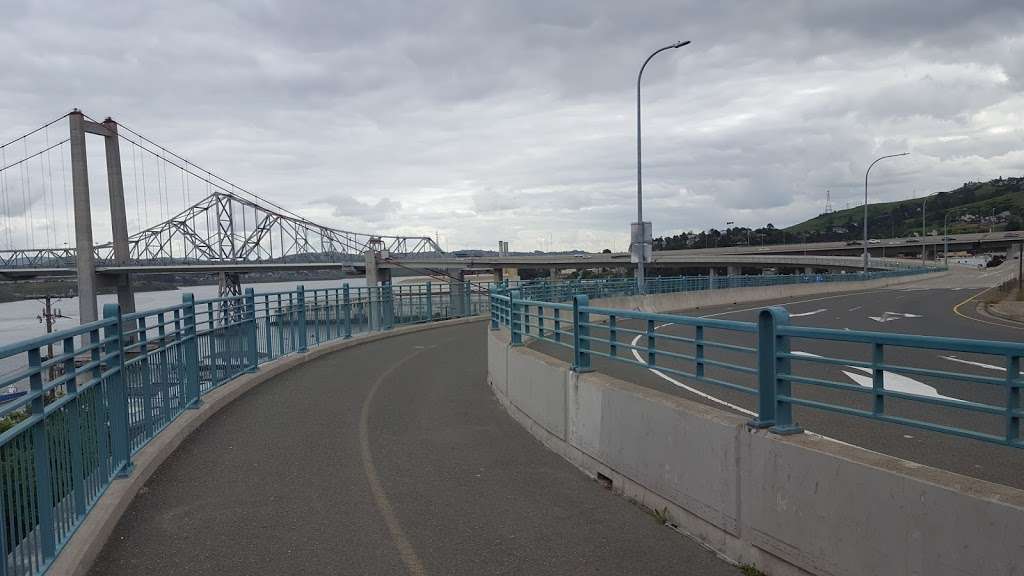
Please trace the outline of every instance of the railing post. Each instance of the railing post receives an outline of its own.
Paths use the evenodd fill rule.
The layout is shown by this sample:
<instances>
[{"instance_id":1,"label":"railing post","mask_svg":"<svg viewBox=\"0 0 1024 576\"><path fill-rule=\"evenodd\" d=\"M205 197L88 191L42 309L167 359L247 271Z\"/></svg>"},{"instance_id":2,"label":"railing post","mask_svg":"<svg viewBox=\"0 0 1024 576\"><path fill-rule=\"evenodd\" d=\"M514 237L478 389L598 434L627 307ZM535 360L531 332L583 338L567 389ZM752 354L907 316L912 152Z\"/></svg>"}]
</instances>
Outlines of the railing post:
<instances>
[{"instance_id":1,"label":"railing post","mask_svg":"<svg viewBox=\"0 0 1024 576\"><path fill-rule=\"evenodd\" d=\"M349 284L345 283L342 288L343 302L344 328L344 338L349 340L352 336L352 307Z\"/></svg>"},{"instance_id":2,"label":"railing post","mask_svg":"<svg viewBox=\"0 0 1024 576\"><path fill-rule=\"evenodd\" d=\"M791 362L787 356L790 352L790 344L788 336L778 334L778 328L789 324L789 313L784 307L774 306L761 311L759 315L758 340L759 416L755 423L762 425L772 421L770 431L780 435L800 434L804 430L792 421L792 405L789 400L792 384L786 377L791 373Z\"/></svg>"},{"instance_id":3,"label":"railing post","mask_svg":"<svg viewBox=\"0 0 1024 576\"><path fill-rule=\"evenodd\" d=\"M200 398L198 342L196 312L193 293L185 293L183 297L183 316L185 335L184 339L185 355L184 388L185 403L187 408L198 408L201 403Z\"/></svg>"},{"instance_id":4,"label":"railing post","mask_svg":"<svg viewBox=\"0 0 1024 576\"><path fill-rule=\"evenodd\" d=\"M618 341L617 318L614 314L609 317L609 355L616 358L618 349L617 345Z\"/></svg>"},{"instance_id":5,"label":"railing post","mask_svg":"<svg viewBox=\"0 0 1024 576\"><path fill-rule=\"evenodd\" d=\"M489 294L490 302L490 330L494 331L499 330L499 316L500 312L499 307L496 303L495 294L496 296L496 289L492 287ZM429 292L429 281L428 283L428 294Z\"/></svg>"},{"instance_id":6,"label":"railing post","mask_svg":"<svg viewBox=\"0 0 1024 576\"><path fill-rule=\"evenodd\" d=\"M429 280L426 283L426 314L427 322L433 322L433 299L432 284Z\"/></svg>"},{"instance_id":7,"label":"railing post","mask_svg":"<svg viewBox=\"0 0 1024 576\"><path fill-rule=\"evenodd\" d=\"M589 300L586 294L581 294L573 296L573 345L574 353L573 370L579 373L592 371L589 335L589 312L582 309L588 306Z\"/></svg>"},{"instance_id":8,"label":"railing post","mask_svg":"<svg viewBox=\"0 0 1024 576\"><path fill-rule=\"evenodd\" d=\"M30 376L30 392L37 396L31 401L30 410L33 417L38 417L39 421L32 425L32 443L34 459L36 507L43 560L49 560L55 557L56 537L53 513L53 505L50 456L45 413L45 396L43 392L43 383L40 350L36 347L28 350L28 363L32 372ZM2 560L6 564L7 560L5 556ZM0 520L6 523L6 517Z\"/></svg>"},{"instance_id":9,"label":"railing post","mask_svg":"<svg viewBox=\"0 0 1024 576\"><path fill-rule=\"evenodd\" d=\"M704 378L705 372L705 367L704 358L705 354L704 337L704 326L698 324L695 328L694 345L695 343L695 374L696 378Z\"/></svg>"},{"instance_id":10,"label":"railing post","mask_svg":"<svg viewBox=\"0 0 1024 576\"><path fill-rule=\"evenodd\" d=\"M304 285L297 285L297 293L296 304L298 316L297 322L298 326L298 345L297 352L304 353L308 350L308 338L306 317L305 296Z\"/></svg>"},{"instance_id":11,"label":"railing post","mask_svg":"<svg viewBox=\"0 0 1024 576\"><path fill-rule=\"evenodd\" d=\"M383 330L389 330L393 328L394 324L394 309L393 288L391 282L386 282L381 286L382 314Z\"/></svg>"},{"instance_id":12,"label":"railing post","mask_svg":"<svg viewBox=\"0 0 1024 576\"><path fill-rule=\"evenodd\" d=\"M254 289L250 287L245 289L244 295L245 301L245 309L248 340L248 372L255 372L259 361L257 343L258 341L257 336L256 308Z\"/></svg>"},{"instance_id":13,"label":"railing post","mask_svg":"<svg viewBox=\"0 0 1024 576\"><path fill-rule=\"evenodd\" d=\"M650 319L647 322L646 334L647 346L647 364L650 366L656 366L656 345L655 324L654 320Z\"/></svg>"},{"instance_id":14,"label":"railing post","mask_svg":"<svg viewBox=\"0 0 1024 576\"><path fill-rule=\"evenodd\" d=\"M554 308L553 312L554 312L553 326L554 328L554 336L555 342L561 342L561 321L560 314L561 310L558 308Z\"/></svg>"},{"instance_id":15,"label":"railing post","mask_svg":"<svg viewBox=\"0 0 1024 576\"><path fill-rule=\"evenodd\" d=\"M509 292L509 299L511 315L510 325L511 341L511 346L518 346L522 344L522 318L520 310L521 305L516 301L520 294L518 289Z\"/></svg>"},{"instance_id":16,"label":"railing post","mask_svg":"<svg viewBox=\"0 0 1024 576\"><path fill-rule=\"evenodd\" d=\"M463 309L465 317L473 316L472 305L472 283L469 281L465 281L463 287Z\"/></svg>"},{"instance_id":17,"label":"railing post","mask_svg":"<svg viewBox=\"0 0 1024 576\"><path fill-rule=\"evenodd\" d=\"M129 401L127 391L127 380L124 373L124 338L119 305L115 303L104 304L103 314L104 320L113 320L113 325L106 326L104 330L104 339L110 340L105 347L109 375L107 381L108 404L111 426L112 450L115 475L122 477L129 476L132 467L130 455L129 428Z\"/></svg>"},{"instance_id":18,"label":"railing post","mask_svg":"<svg viewBox=\"0 0 1024 576\"><path fill-rule=\"evenodd\" d=\"M1021 408L1021 388L1018 382L1020 375L1020 356L1007 356L1006 369L1007 374L1006 377L1007 395L1006 408L1006 440L1010 443L1017 443L1020 438L1020 416L1018 415Z\"/></svg>"},{"instance_id":19,"label":"railing post","mask_svg":"<svg viewBox=\"0 0 1024 576\"><path fill-rule=\"evenodd\" d=\"M877 415L884 414L885 410L884 379L884 371L882 367L884 360L884 346L880 343L873 344L872 365L872 381L873 403L872 414Z\"/></svg>"},{"instance_id":20,"label":"railing post","mask_svg":"<svg viewBox=\"0 0 1024 576\"><path fill-rule=\"evenodd\" d=\"M149 362L148 345L148 329L145 316L139 316L136 321L136 334L128 339L129 343L134 339L137 352L141 357L138 362L138 376L141 384L142 394L142 405L143 411L141 422L145 435L148 439L153 434L152 417L152 373ZM126 374L121 377L127 385L129 379Z\"/></svg>"}]
</instances>

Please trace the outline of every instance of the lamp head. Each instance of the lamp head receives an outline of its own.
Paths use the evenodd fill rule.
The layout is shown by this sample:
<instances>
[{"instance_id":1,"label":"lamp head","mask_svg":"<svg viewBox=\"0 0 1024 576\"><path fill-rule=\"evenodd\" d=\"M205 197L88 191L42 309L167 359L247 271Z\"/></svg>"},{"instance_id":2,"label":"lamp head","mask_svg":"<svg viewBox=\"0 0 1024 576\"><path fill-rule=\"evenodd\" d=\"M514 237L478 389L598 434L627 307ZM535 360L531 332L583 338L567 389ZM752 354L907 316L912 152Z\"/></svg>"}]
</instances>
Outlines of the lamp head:
<instances>
[{"instance_id":1,"label":"lamp head","mask_svg":"<svg viewBox=\"0 0 1024 576\"><path fill-rule=\"evenodd\" d=\"M672 48L680 48L687 45L691 43L692 42L688 40L686 41L680 41L672 45Z\"/></svg>"}]
</instances>

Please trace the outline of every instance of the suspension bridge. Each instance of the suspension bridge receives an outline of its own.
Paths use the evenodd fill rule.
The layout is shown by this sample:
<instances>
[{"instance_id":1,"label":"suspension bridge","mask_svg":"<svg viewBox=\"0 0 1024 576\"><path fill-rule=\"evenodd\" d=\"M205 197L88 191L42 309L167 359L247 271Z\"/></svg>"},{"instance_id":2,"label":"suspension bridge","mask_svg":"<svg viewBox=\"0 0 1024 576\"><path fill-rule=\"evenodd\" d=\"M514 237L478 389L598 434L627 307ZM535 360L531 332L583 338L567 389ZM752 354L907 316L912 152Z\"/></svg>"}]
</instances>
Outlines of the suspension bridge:
<instances>
[{"instance_id":1,"label":"suspension bridge","mask_svg":"<svg viewBox=\"0 0 1024 576\"><path fill-rule=\"evenodd\" d=\"M239 273L263 268L298 267L365 267L366 255L384 254L406 257L443 254L434 238L357 232L321 225L231 182L132 129L107 117L102 123L76 109L0 145L0 271L10 278L76 274L84 324L97 318L95 295L99 283L115 284L122 309L134 310L131 273L170 271L219 272L221 295L241 294ZM90 156L85 135L103 137L105 154L99 172L105 175L108 192L106 200L90 197ZM93 206L109 208L110 241L94 242Z\"/></svg>"}]
</instances>

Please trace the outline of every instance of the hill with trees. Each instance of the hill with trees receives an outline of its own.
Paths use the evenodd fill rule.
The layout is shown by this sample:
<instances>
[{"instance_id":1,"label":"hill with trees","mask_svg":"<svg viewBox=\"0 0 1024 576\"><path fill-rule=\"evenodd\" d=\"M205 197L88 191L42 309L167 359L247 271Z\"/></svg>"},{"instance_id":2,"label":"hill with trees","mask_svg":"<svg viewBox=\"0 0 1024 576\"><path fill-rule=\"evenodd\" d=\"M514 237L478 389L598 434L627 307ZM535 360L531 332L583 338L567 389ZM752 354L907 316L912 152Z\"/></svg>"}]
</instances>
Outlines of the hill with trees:
<instances>
[{"instance_id":1,"label":"hill with trees","mask_svg":"<svg viewBox=\"0 0 1024 576\"><path fill-rule=\"evenodd\" d=\"M942 235L944 220L948 218L949 234L1010 230L1021 230L1024 226L1024 177L994 179L988 182L967 182L957 189L933 194L920 198L872 204L868 204L868 230L872 238L906 237L922 235L922 206L926 210L925 235ZM654 250L659 250L808 242L821 242L855 240L863 237L863 205L823 214L787 228L777 228L770 223L761 228L731 227L724 230L711 229L706 231L683 233L654 239Z\"/></svg>"}]
</instances>

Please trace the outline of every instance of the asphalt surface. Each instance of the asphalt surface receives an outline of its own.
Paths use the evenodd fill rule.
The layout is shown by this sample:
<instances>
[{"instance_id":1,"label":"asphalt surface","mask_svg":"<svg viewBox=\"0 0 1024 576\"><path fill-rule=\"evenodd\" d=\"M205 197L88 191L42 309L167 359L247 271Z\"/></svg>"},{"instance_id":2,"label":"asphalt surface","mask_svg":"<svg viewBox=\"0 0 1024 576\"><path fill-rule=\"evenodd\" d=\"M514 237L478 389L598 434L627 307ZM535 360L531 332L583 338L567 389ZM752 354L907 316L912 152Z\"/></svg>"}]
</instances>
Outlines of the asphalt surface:
<instances>
[{"instance_id":1,"label":"asphalt surface","mask_svg":"<svg viewBox=\"0 0 1024 576\"><path fill-rule=\"evenodd\" d=\"M831 294L692 310L683 314L754 323L760 310L769 305L784 305L790 313L793 325L1019 342L1024 335L1024 325L994 318L977 311L971 298L1008 278L1016 265L1015 261L994 270L957 269L950 276L931 278L893 288ZM802 407L794 407L794 419L805 429L882 453L993 482L1024 488L1024 450L900 425ZM757 410L755 396L672 373L672 369L693 374L693 361L659 356L660 374L640 366L593 356L593 367L610 375L735 412L750 414ZM886 347L885 362L904 366L1002 378L1006 377L1005 362L1001 357ZM886 402L886 413L999 435L1005 434L1004 418L889 398ZM1001 387L937 377L906 374L919 384L933 389L940 395L1005 407L1006 392ZM870 372L842 365L792 361L798 375L847 384L870 385ZM792 350L849 360L871 361L871 350L867 345L792 339ZM794 385L795 397L871 410L871 395L804 385ZM657 347L674 353L694 355L694 344L667 340L661 335L694 338L693 327L657 325ZM706 358L752 368L757 366L755 354L706 347ZM704 376L756 388L755 375L709 365ZM705 339L747 347L756 347L754 335L707 329ZM529 345L570 361L571 351L548 342L534 342ZM619 346L618 356L638 361L628 348ZM633 342L635 335L620 332L618 339L623 345ZM644 329L636 322L620 321L620 328ZM639 336L634 345L646 347L646 336ZM894 375L886 373L886 386L890 388ZM607 334L595 328L591 335Z\"/></svg>"},{"instance_id":2,"label":"asphalt surface","mask_svg":"<svg viewBox=\"0 0 1024 576\"><path fill-rule=\"evenodd\" d=\"M504 412L486 384L486 324L478 323L396 337L322 357L263 384L211 417L158 469L127 510L90 573L96 576L198 574L237 575L266 574L452 575L511 574L654 574L739 575L738 571L692 541L657 523L652 516L603 488L536 441Z\"/></svg>"}]
</instances>

